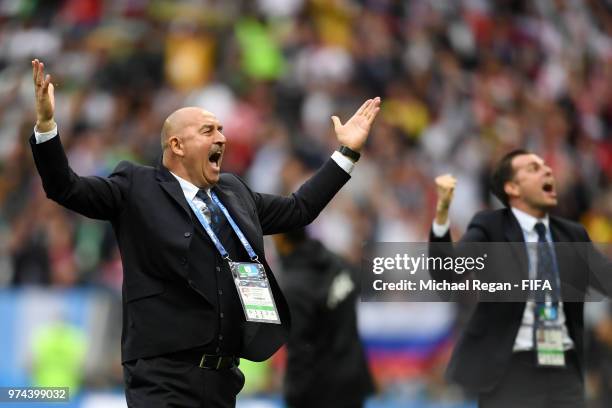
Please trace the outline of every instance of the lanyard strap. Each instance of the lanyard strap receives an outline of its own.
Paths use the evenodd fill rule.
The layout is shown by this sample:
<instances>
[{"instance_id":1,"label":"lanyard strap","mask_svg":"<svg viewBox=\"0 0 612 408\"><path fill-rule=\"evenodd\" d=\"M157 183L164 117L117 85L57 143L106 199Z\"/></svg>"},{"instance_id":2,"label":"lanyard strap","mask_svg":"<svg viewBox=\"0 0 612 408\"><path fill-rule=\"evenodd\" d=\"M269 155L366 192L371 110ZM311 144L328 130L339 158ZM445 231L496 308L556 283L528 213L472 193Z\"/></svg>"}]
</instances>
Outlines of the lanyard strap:
<instances>
[{"instance_id":1,"label":"lanyard strap","mask_svg":"<svg viewBox=\"0 0 612 408\"><path fill-rule=\"evenodd\" d=\"M226 208L219 200L215 193L211 191L211 197L219 207L250 257L251 261L258 261L258 257L242 232L231 216ZM221 255L223 259L229 259L229 254L222 244L219 239L202 213L195 205L192 200L187 200L200 223L210 237L218 251Z\"/></svg>"},{"instance_id":2,"label":"lanyard strap","mask_svg":"<svg viewBox=\"0 0 612 408\"><path fill-rule=\"evenodd\" d=\"M233 219L224 205L220 201L215 193L211 191L211 197L220 208L229 223L241 242L244 248L247 252L249 257L252 261L258 261L258 257L246 238L238 226Z\"/></svg>"}]
</instances>

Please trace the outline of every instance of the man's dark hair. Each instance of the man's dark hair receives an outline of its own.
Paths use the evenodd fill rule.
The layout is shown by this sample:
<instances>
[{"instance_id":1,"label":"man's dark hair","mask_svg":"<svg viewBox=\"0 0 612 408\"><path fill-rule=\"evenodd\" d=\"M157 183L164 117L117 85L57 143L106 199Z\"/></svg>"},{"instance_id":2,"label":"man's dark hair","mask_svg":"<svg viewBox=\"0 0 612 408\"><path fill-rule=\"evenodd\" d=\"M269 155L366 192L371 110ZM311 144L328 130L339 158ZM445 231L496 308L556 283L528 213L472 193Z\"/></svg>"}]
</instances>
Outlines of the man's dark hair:
<instances>
[{"instance_id":1,"label":"man's dark hair","mask_svg":"<svg viewBox=\"0 0 612 408\"><path fill-rule=\"evenodd\" d=\"M504 188L505 183L513 179L514 175L514 169L512 166L513 159L518 156L523 155L531 154L530 151L523 149L517 149L508 153L502 157L493 170L491 181L491 189L493 193L506 207L509 206L509 200Z\"/></svg>"}]
</instances>

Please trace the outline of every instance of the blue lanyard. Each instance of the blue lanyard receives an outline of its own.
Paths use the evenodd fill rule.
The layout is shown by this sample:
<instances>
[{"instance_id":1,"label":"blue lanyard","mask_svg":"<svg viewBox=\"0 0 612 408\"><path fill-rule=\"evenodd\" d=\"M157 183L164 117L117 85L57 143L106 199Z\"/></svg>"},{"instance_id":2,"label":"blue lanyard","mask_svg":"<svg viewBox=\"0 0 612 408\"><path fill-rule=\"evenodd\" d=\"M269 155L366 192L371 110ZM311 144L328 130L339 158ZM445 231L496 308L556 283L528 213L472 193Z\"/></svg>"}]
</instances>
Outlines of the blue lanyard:
<instances>
[{"instance_id":1,"label":"blue lanyard","mask_svg":"<svg viewBox=\"0 0 612 408\"><path fill-rule=\"evenodd\" d=\"M238 237L249 256L252 261L258 261L258 257L242 232L229 213L225 206L220 201L214 192L211 191L211 197L219 207L235 233ZM231 260L228 253L205 218L200 210L198 210L192 200L187 200L190 206L201 224L213 242L223 259Z\"/></svg>"}]
</instances>

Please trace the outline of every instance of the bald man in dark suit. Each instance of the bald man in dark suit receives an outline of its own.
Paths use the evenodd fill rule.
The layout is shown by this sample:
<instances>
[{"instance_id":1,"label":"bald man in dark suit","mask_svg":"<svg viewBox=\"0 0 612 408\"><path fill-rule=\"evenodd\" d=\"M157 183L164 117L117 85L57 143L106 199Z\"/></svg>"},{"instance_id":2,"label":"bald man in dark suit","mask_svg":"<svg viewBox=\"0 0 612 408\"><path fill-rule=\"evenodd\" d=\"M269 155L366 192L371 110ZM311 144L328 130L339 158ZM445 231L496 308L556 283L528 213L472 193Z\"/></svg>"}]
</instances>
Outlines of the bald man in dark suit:
<instances>
[{"instance_id":1,"label":"bald man in dark suit","mask_svg":"<svg viewBox=\"0 0 612 408\"><path fill-rule=\"evenodd\" d=\"M71 170L62 146L54 118L54 95L50 75L45 75L43 62L34 59L32 66L36 97L37 124L30 141L36 165L48 197L69 209L92 218L110 221L116 234L124 268L122 354L127 402L130 407L234 407L236 396L244 384L244 377L238 367L238 357L258 361L266 360L285 342L290 324L288 307L264 256L263 235L286 231L309 224L349 179L349 175L367 138L371 125L379 110L380 98L370 99L343 125L337 117L332 118L340 147L312 178L290 197L254 193L238 176L220 173L226 143L222 125L213 113L194 107L183 108L171 114L165 122L161 134L163 158L156 168L123 161L109 177L80 177ZM275 321L271 323L247 318L232 275L230 260L248 262L266 276L273 302Z\"/></svg>"}]
</instances>

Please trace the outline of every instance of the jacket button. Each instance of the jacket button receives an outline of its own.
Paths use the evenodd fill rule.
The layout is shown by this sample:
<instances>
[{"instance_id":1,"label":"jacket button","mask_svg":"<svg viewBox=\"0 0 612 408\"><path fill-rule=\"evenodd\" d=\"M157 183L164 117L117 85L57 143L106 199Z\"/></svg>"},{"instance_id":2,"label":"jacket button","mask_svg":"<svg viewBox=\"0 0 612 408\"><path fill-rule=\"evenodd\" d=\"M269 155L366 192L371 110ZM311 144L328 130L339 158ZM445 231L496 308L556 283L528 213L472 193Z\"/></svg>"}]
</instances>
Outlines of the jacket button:
<instances>
[{"instance_id":1,"label":"jacket button","mask_svg":"<svg viewBox=\"0 0 612 408\"><path fill-rule=\"evenodd\" d=\"M220 267L217 266L216 269L217 272L220 272L221 268L220 270Z\"/></svg>"},{"instance_id":2,"label":"jacket button","mask_svg":"<svg viewBox=\"0 0 612 408\"><path fill-rule=\"evenodd\" d=\"M219 296L220 295L224 294L223 293L223 292L220 288L218 291Z\"/></svg>"},{"instance_id":3,"label":"jacket button","mask_svg":"<svg viewBox=\"0 0 612 408\"><path fill-rule=\"evenodd\" d=\"M187 263L187 259L184 257L183 256L180 260L181 264L186 265Z\"/></svg>"},{"instance_id":4,"label":"jacket button","mask_svg":"<svg viewBox=\"0 0 612 408\"><path fill-rule=\"evenodd\" d=\"M185 232L184 235L185 238L189 238L192 234L191 232Z\"/></svg>"}]
</instances>

